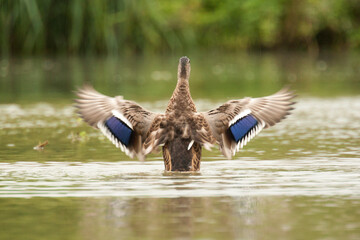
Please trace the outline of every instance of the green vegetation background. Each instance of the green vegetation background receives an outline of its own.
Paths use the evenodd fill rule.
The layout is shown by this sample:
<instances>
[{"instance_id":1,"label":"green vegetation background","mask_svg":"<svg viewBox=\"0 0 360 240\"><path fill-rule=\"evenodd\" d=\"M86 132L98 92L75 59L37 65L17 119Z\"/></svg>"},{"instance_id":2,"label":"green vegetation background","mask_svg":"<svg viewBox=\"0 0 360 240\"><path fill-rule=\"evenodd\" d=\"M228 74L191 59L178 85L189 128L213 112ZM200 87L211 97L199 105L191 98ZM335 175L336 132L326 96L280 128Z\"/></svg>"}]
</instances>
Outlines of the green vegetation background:
<instances>
[{"instance_id":1,"label":"green vegetation background","mask_svg":"<svg viewBox=\"0 0 360 240\"><path fill-rule=\"evenodd\" d=\"M360 47L360 0L202 0L169 1L165 0L61 0L0 0L0 56L17 55L48 54L93 54L112 55L154 52L158 53L174 52L194 49L201 50L225 50L229 51L249 49L285 49L318 50L322 48L335 49L355 49Z\"/></svg>"}]
</instances>

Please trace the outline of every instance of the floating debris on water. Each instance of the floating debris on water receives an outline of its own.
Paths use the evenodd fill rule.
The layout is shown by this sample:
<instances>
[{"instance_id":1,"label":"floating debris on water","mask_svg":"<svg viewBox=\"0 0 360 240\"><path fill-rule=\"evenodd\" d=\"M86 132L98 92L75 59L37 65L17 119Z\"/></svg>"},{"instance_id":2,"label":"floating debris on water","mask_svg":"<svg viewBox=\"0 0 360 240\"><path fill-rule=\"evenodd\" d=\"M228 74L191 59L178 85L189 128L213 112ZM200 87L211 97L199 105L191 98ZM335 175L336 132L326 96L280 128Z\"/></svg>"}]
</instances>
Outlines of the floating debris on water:
<instances>
[{"instance_id":1,"label":"floating debris on water","mask_svg":"<svg viewBox=\"0 0 360 240\"><path fill-rule=\"evenodd\" d=\"M47 144L48 146L48 140L45 141L41 143L41 141L39 141L39 144L32 149L37 150L39 151L44 149Z\"/></svg>"}]
</instances>

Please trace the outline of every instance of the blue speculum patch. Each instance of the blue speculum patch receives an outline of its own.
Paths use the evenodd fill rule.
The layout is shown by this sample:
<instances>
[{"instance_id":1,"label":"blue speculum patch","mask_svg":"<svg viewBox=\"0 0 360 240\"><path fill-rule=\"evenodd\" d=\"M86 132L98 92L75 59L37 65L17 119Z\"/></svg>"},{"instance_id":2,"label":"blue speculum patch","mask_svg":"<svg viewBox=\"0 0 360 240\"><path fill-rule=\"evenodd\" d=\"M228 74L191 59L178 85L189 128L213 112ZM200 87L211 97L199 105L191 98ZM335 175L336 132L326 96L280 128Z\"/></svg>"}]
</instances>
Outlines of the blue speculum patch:
<instances>
[{"instance_id":1,"label":"blue speculum patch","mask_svg":"<svg viewBox=\"0 0 360 240\"><path fill-rule=\"evenodd\" d=\"M112 134L123 144L127 147L129 144L132 132L132 130L123 122L119 119L113 116L114 117L109 118L105 123L105 125Z\"/></svg>"},{"instance_id":2,"label":"blue speculum patch","mask_svg":"<svg viewBox=\"0 0 360 240\"><path fill-rule=\"evenodd\" d=\"M237 142L243 138L251 129L257 125L258 121L251 115L248 115L243 118L238 120L237 122L230 126L230 130L232 134L235 141Z\"/></svg>"}]
</instances>

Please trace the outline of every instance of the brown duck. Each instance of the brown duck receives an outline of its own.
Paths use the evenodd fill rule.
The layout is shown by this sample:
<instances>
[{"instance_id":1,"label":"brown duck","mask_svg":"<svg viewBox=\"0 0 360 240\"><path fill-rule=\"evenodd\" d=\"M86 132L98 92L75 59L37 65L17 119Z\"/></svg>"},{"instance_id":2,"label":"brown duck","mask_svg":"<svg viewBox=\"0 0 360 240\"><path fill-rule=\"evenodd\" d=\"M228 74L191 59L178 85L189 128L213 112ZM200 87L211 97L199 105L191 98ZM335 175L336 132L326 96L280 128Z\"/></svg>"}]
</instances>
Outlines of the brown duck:
<instances>
[{"instance_id":1,"label":"brown duck","mask_svg":"<svg viewBox=\"0 0 360 240\"><path fill-rule=\"evenodd\" d=\"M200 163L202 147L209 149L217 142L223 155L229 159L263 129L272 126L286 117L291 109L293 93L284 89L270 96L259 98L247 98L236 100L230 100L217 108L206 112L197 112L196 107L191 97L189 88L190 64L190 58L184 57L179 59L178 72L178 81L165 113L154 113L145 109L135 102L126 100L122 96L110 97L101 94L89 86L85 86L77 92L76 104L80 115L88 124L98 129L116 146L132 158L135 156L142 161L148 153L162 146L165 169L169 171L199 171Z\"/></svg>"}]
</instances>

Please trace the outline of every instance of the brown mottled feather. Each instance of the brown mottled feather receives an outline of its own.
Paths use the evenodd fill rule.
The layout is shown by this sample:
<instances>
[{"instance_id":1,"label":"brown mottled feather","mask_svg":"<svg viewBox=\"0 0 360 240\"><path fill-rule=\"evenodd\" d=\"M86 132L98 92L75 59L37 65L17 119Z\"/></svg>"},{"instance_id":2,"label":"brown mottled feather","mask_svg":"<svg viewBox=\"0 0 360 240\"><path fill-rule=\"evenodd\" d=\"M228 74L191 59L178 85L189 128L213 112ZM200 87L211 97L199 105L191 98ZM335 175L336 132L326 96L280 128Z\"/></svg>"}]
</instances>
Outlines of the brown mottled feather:
<instances>
[{"instance_id":1,"label":"brown mottled feather","mask_svg":"<svg viewBox=\"0 0 360 240\"><path fill-rule=\"evenodd\" d=\"M165 170L167 171L171 171L171 156L169 151L168 148L167 144L165 144L165 146L163 148L163 155Z\"/></svg>"},{"instance_id":2,"label":"brown mottled feather","mask_svg":"<svg viewBox=\"0 0 360 240\"><path fill-rule=\"evenodd\" d=\"M192 163L191 166L192 166L191 170L194 171L199 171L200 169L200 165L201 155L202 149L200 144L196 143L194 143L193 147L191 149L193 155L192 159Z\"/></svg>"}]
</instances>

